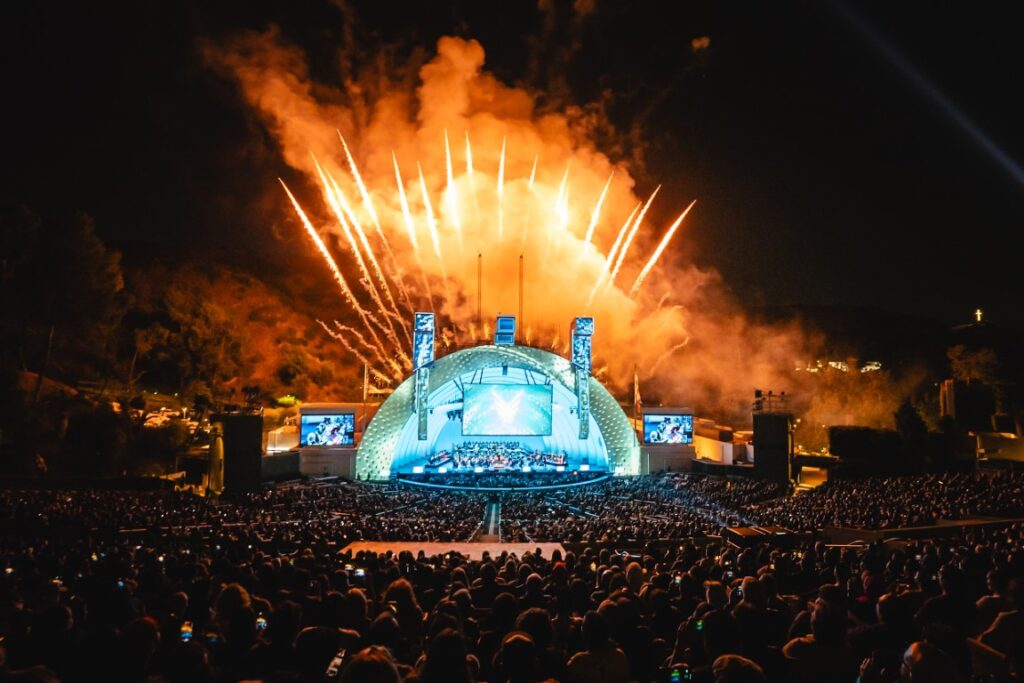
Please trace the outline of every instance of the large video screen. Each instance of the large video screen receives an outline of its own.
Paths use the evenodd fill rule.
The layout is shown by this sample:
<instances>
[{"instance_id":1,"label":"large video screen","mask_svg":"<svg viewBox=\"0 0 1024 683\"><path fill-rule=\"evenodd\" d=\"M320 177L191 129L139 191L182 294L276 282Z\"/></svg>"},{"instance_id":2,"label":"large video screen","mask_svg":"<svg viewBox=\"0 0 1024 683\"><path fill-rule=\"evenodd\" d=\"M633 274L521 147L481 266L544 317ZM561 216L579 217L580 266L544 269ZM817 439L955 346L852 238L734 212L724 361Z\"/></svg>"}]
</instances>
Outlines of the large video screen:
<instances>
[{"instance_id":1,"label":"large video screen","mask_svg":"<svg viewBox=\"0 0 1024 683\"><path fill-rule=\"evenodd\" d=\"M676 414L645 414L643 416L644 442L648 444L691 444L693 440L693 416Z\"/></svg>"},{"instance_id":2,"label":"large video screen","mask_svg":"<svg viewBox=\"0 0 1024 683\"><path fill-rule=\"evenodd\" d=\"M302 415L300 425L300 446L345 446L354 444L354 414L334 414L330 415Z\"/></svg>"},{"instance_id":3,"label":"large video screen","mask_svg":"<svg viewBox=\"0 0 1024 683\"><path fill-rule=\"evenodd\" d=\"M462 433L468 436L547 436L551 434L552 424L552 386L540 385L473 384L465 386L464 395Z\"/></svg>"}]
</instances>

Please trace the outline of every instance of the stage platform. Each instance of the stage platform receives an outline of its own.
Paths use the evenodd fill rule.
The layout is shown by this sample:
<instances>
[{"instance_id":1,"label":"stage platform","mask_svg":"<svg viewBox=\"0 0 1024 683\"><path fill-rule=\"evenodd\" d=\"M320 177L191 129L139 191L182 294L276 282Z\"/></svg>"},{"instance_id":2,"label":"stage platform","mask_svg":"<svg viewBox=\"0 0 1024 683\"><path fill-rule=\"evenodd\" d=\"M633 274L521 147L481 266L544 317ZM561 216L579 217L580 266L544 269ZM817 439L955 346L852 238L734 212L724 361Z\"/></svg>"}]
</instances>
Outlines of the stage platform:
<instances>
[{"instance_id":1,"label":"stage platform","mask_svg":"<svg viewBox=\"0 0 1024 683\"><path fill-rule=\"evenodd\" d=\"M544 557L550 558L555 550L561 551L563 558L567 550L559 543L511 543L489 542L419 542L397 541L362 541L352 543L345 547L341 552L350 552L354 555L361 551L371 551L379 554L391 551L396 554L407 550L416 556L421 549L428 556L441 555L454 551L466 556L473 560L481 560L484 552L489 552L492 559L503 552L514 553L520 557L527 552L533 552L539 547Z\"/></svg>"},{"instance_id":2,"label":"stage platform","mask_svg":"<svg viewBox=\"0 0 1024 683\"><path fill-rule=\"evenodd\" d=\"M540 484L532 485L528 484L531 480L527 474L522 477L523 484L514 486L483 486L450 484L440 484L417 480L413 478L405 478L400 474L396 477L400 483L427 488L474 492L506 492L544 490L550 490L591 485L608 479L611 475L605 471L593 477L580 481L572 481L556 484ZM467 481L472 481L472 477L485 475L466 474ZM536 478L532 479L532 481L543 481L543 474Z\"/></svg>"}]
</instances>

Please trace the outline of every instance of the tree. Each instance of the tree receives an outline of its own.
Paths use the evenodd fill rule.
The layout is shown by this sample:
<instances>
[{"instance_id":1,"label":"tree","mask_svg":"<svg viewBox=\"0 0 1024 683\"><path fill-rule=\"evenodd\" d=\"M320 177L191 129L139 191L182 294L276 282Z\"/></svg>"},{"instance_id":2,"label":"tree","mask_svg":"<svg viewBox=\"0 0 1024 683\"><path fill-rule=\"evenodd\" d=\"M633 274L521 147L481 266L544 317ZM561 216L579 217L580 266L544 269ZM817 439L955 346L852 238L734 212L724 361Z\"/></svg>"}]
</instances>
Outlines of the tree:
<instances>
[{"instance_id":1,"label":"tree","mask_svg":"<svg viewBox=\"0 0 1024 683\"><path fill-rule=\"evenodd\" d=\"M240 382L244 373L242 363L243 342L229 311L204 296L202 290L192 282L173 280L168 285L158 305L159 317L135 333L133 356L129 371L136 379L145 371L184 393L222 395L228 391L230 384Z\"/></svg>"},{"instance_id":2,"label":"tree","mask_svg":"<svg viewBox=\"0 0 1024 683\"><path fill-rule=\"evenodd\" d=\"M900 436L906 455L915 460L924 460L928 446L928 428L920 413L909 398L905 398L893 415L896 430Z\"/></svg>"},{"instance_id":3,"label":"tree","mask_svg":"<svg viewBox=\"0 0 1024 683\"><path fill-rule=\"evenodd\" d=\"M0 282L3 288L4 335L14 348L14 360L18 369L36 369L37 375L30 401L37 403L46 375L53 370L65 377L105 374L112 366L115 353L113 333L124 315L123 282L119 253L107 249L97 236L92 219L83 213L44 219L24 210L6 215L0 223L3 233L0 242L13 247L12 255L0 263Z\"/></svg>"},{"instance_id":4,"label":"tree","mask_svg":"<svg viewBox=\"0 0 1024 683\"><path fill-rule=\"evenodd\" d=\"M992 385L999 384L999 358L993 349L983 348L972 351L968 350L964 345L956 345L947 350L952 373L954 379L968 382L977 381Z\"/></svg>"}]
</instances>

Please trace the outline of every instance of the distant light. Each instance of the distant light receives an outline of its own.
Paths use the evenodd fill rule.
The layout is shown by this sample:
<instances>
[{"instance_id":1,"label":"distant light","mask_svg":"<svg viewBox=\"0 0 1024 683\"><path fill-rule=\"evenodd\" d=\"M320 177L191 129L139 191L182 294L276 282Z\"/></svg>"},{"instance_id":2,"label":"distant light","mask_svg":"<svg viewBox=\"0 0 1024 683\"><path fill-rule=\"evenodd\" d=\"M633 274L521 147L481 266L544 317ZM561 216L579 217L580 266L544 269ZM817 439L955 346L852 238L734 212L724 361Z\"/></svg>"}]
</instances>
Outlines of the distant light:
<instances>
[{"instance_id":1,"label":"distant light","mask_svg":"<svg viewBox=\"0 0 1024 683\"><path fill-rule=\"evenodd\" d=\"M483 473L484 469L482 466L477 466L475 467L474 468L474 472L477 473Z\"/></svg>"},{"instance_id":2,"label":"distant light","mask_svg":"<svg viewBox=\"0 0 1024 683\"><path fill-rule=\"evenodd\" d=\"M556 471L559 472L564 472L565 470L565 466L556 466Z\"/></svg>"},{"instance_id":3,"label":"distant light","mask_svg":"<svg viewBox=\"0 0 1024 683\"><path fill-rule=\"evenodd\" d=\"M616 475L620 475L625 474L625 466L621 465L617 466L616 465L614 472Z\"/></svg>"},{"instance_id":4,"label":"distant light","mask_svg":"<svg viewBox=\"0 0 1024 683\"><path fill-rule=\"evenodd\" d=\"M387 468L382 468L379 472L379 476L385 478L389 477L390 475L390 470Z\"/></svg>"},{"instance_id":5,"label":"distant light","mask_svg":"<svg viewBox=\"0 0 1024 683\"><path fill-rule=\"evenodd\" d=\"M581 464L579 468L580 471L588 471L591 469L590 468L589 464Z\"/></svg>"},{"instance_id":6,"label":"distant light","mask_svg":"<svg viewBox=\"0 0 1024 683\"><path fill-rule=\"evenodd\" d=\"M448 470L447 466L442 466L438 468L438 473L441 474L445 474L449 471Z\"/></svg>"},{"instance_id":7,"label":"distant light","mask_svg":"<svg viewBox=\"0 0 1024 683\"><path fill-rule=\"evenodd\" d=\"M523 472L531 472L531 467L528 465L524 465L522 469Z\"/></svg>"},{"instance_id":8,"label":"distant light","mask_svg":"<svg viewBox=\"0 0 1024 683\"><path fill-rule=\"evenodd\" d=\"M413 466L412 470L414 475L415 474L421 474L425 471L423 466Z\"/></svg>"}]
</instances>

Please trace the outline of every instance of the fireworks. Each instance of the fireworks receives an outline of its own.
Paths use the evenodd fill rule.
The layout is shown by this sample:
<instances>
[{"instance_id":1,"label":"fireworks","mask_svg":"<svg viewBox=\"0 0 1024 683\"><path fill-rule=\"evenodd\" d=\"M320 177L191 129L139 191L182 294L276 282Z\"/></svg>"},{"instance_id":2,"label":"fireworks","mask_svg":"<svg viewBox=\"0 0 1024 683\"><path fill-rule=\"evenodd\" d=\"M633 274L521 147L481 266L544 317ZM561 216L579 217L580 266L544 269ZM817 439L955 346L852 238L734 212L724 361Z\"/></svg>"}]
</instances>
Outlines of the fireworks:
<instances>
[{"instance_id":1,"label":"fireworks","mask_svg":"<svg viewBox=\"0 0 1024 683\"><path fill-rule=\"evenodd\" d=\"M441 225L433 209L432 191L421 165L417 162L419 197L415 205L406 190L397 155L391 152L395 192L372 191L365 183L345 138L338 133L349 178L342 180L356 189L362 202L354 207L339 180L314 157L313 164L325 202L348 246L368 302L360 302L319 233L287 186L281 182L304 228L330 270L344 298L362 322L363 331L334 321L334 328L318 320L322 328L377 375L401 380L411 366L406 349L410 336L408 312L426 306L435 311L432 276L440 281L444 297L437 309L454 326L441 332L445 339L476 339L479 330L465 319L459 329L446 263L450 259L460 260L468 227L483 245L501 245L510 234L525 244L528 238L545 240L553 258L572 257L581 281L589 285L587 308L616 285L616 280L661 186L627 216L604 255L599 244L602 224L616 219L604 208L615 174L610 172L599 193L574 206L570 199L581 195L573 192L572 159L567 160L556 186L546 184L538 172L539 158L535 154L527 176L510 176L509 153L507 135L501 142L495 159L493 191L475 181L482 167L475 164L468 130L465 135L465 176L456 175L448 133L442 130L444 149L444 185L438 191L444 208ZM625 296L635 298L697 200L692 201L664 233L656 248L650 253ZM493 238L480 237L486 227L467 225L463 202L478 225L487 220L479 205L493 198ZM421 287L410 291L399 255L407 252L412 258L405 261L415 267ZM436 262L432 266L424 260L419 231L426 231ZM390 234L409 247L396 252L386 235ZM550 347L558 351L562 341L556 329ZM459 254L445 254L445 244L454 245ZM378 211L375 200L395 210ZM526 342L532 341L532 327L527 327ZM384 255L387 271L381 265L378 250ZM372 225L373 240L363 226ZM546 232L533 232L538 223ZM552 267L562 268L559 260Z\"/></svg>"}]
</instances>

